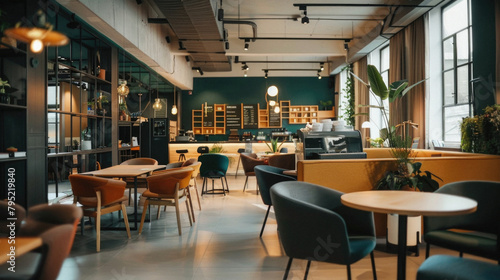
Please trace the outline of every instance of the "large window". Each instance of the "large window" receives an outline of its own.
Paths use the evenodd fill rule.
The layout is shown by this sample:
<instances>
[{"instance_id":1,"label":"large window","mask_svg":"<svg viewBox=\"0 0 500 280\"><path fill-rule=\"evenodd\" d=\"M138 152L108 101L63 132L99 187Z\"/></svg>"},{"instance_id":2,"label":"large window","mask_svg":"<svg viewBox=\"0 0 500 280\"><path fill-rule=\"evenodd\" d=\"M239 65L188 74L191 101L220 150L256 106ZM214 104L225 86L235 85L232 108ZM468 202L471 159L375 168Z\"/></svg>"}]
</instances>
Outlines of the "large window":
<instances>
[{"instance_id":1,"label":"large window","mask_svg":"<svg viewBox=\"0 0 500 280\"><path fill-rule=\"evenodd\" d=\"M444 141L460 141L460 128L459 124L463 117L468 117L471 113L471 87L469 86L472 75L472 52L471 35L470 0L458 0L443 8L442 13L442 31L443 37L442 41L443 55L443 93L444 137Z\"/></svg>"}]
</instances>

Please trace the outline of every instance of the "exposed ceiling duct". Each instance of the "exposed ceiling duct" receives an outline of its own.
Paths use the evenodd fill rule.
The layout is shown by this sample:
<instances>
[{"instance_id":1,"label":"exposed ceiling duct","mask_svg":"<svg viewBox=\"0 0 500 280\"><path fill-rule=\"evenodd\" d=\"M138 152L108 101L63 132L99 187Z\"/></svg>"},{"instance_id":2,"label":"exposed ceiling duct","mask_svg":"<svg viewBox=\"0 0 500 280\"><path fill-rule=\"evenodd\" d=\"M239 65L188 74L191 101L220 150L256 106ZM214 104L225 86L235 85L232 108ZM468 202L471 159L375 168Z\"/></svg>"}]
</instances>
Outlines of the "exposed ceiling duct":
<instances>
[{"instance_id":1,"label":"exposed ceiling duct","mask_svg":"<svg viewBox=\"0 0 500 280\"><path fill-rule=\"evenodd\" d=\"M223 37L222 22L219 22L215 14L216 9L212 5L211 0L153 0L168 21L172 29L178 37L179 41L187 51L191 57L193 62L193 67L200 68L205 72L216 72L231 71L231 58L226 56Z\"/></svg>"}]
</instances>

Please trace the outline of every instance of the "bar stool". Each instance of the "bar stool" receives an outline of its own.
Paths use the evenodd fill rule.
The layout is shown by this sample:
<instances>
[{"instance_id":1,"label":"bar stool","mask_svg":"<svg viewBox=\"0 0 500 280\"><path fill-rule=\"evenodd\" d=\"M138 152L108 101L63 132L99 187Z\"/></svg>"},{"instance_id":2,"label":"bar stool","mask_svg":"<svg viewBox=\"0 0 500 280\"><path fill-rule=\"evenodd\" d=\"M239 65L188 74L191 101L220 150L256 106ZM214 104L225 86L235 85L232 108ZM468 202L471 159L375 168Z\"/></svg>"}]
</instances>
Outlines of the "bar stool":
<instances>
[{"instance_id":1,"label":"bar stool","mask_svg":"<svg viewBox=\"0 0 500 280\"><path fill-rule=\"evenodd\" d=\"M186 149L179 149L181 150L176 150L176 153L180 154L178 159L179 163L180 161L184 161L186 160L185 153L188 153L188 150Z\"/></svg>"},{"instance_id":2,"label":"bar stool","mask_svg":"<svg viewBox=\"0 0 500 280\"><path fill-rule=\"evenodd\" d=\"M209 152L209 147L207 146L200 146L199 148L198 146L197 152L201 155Z\"/></svg>"},{"instance_id":3,"label":"bar stool","mask_svg":"<svg viewBox=\"0 0 500 280\"><path fill-rule=\"evenodd\" d=\"M244 147L237 150L237 151L240 155L239 159L238 160L236 171L235 176L235 178L237 178L239 166L241 161L241 153L244 153L245 151Z\"/></svg>"}]
</instances>

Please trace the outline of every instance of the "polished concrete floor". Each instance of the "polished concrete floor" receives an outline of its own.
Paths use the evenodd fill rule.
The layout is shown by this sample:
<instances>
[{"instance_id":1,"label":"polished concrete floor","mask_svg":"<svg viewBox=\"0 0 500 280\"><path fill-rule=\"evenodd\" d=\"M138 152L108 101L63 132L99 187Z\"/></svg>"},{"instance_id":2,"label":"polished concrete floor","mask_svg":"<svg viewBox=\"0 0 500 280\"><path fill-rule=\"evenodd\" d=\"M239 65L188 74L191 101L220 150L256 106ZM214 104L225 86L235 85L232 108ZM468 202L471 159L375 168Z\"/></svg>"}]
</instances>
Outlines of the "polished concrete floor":
<instances>
[{"instance_id":1,"label":"polished concrete floor","mask_svg":"<svg viewBox=\"0 0 500 280\"><path fill-rule=\"evenodd\" d=\"M125 231L102 231L101 236L101 250L98 254L95 250L95 232L91 225L86 226L83 237L78 231L70 255L64 263L58 279L62 280L73 279L209 279L282 279L288 259L284 253L278 238L276 220L271 212L262 240L258 237L266 209L255 189L255 178L249 178L250 186L246 192L242 192L245 176L227 176L231 192L226 196L219 195L205 196L201 198L202 211L195 207L196 222L190 227L185 206L181 207L182 236L178 236L174 207L169 207L156 221L156 210L152 216L152 223L146 223L140 236L137 231L132 231L132 238L128 239ZM386 252L385 239L380 239L375 252L375 257L378 279L396 279L396 255ZM315 262L312 262L308 279L347 279L345 266ZM367 257L351 266L353 279L372 279L370 258ZM425 246L420 244L420 256L408 255L407 260L407 279L415 279L417 269L424 260ZM303 279L307 261L294 260L288 279ZM458 254L455 252L433 247L432 254ZM113 222L117 221L119 216L113 216ZM133 208L128 208L131 214Z\"/></svg>"}]
</instances>

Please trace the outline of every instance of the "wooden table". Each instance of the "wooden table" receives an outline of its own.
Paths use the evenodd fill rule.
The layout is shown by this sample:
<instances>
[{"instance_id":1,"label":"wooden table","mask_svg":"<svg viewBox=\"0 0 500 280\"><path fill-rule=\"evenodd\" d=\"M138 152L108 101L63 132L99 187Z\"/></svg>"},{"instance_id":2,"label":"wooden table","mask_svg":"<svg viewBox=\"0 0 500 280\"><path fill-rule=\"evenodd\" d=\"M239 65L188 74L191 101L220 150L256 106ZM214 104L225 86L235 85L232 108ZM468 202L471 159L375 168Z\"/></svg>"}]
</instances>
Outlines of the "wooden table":
<instances>
[{"instance_id":1,"label":"wooden table","mask_svg":"<svg viewBox=\"0 0 500 280\"><path fill-rule=\"evenodd\" d=\"M477 202L471 199L463 197L445 194L407 191L378 191L368 191L348 193L341 196L341 200L344 205L357 209L389 214L398 214L399 218L398 231L398 256L397 279L402 280L406 278L406 264L407 220L408 216L416 216L420 215L433 216L448 216L465 214L475 212L477 207Z\"/></svg>"},{"instance_id":2,"label":"wooden table","mask_svg":"<svg viewBox=\"0 0 500 280\"><path fill-rule=\"evenodd\" d=\"M15 237L15 244L9 244L9 238L3 237L0 240L0 263L4 263L10 260L10 256L6 255L11 253L10 246L15 246L15 255L16 259L22 255L35 249L43 245L42 239L39 237Z\"/></svg>"},{"instance_id":3,"label":"wooden table","mask_svg":"<svg viewBox=\"0 0 500 280\"><path fill-rule=\"evenodd\" d=\"M286 170L282 172L284 173L282 174L294 177L297 177L297 170Z\"/></svg>"},{"instance_id":4,"label":"wooden table","mask_svg":"<svg viewBox=\"0 0 500 280\"><path fill-rule=\"evenodd\" d=\"M99 170L87 172L81 174L110 178L134 178L134 222L135 230L137 229L138 215L137 209L139 201L137 199L137 178L142 175L147 174L153 171L158 170L165 169L166 165L118 165Z\"/></svg>"}]
</instances>

